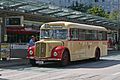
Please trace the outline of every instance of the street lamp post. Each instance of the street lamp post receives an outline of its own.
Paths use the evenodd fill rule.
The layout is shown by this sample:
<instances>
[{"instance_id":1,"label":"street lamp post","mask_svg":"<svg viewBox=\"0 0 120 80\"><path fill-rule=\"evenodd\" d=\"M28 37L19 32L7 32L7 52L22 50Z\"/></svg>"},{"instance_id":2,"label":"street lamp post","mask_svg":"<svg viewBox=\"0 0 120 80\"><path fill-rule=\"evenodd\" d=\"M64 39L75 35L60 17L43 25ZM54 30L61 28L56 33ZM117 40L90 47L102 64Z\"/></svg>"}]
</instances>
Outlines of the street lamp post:
<instances>
[{"instance_id":1,"label":"street lamp post","mask_svg":"<svg viewBox=\"0 0 120 80\"><path fill-rule=\"evenodd\" d=\"M1 28L2 18L0 18L0 60L1 58L1 46L2 36L2 32L1 34L2 30L1 32L2 29Z\"/></svg>"},{"instance_id":2,"label":"street lamp post","mask_svg":"<svg viewBox=\"0 0 120 80\"><path fill-rule=\"evenodd\" d=\"M120 1L118 0L118 19L117 20L118 24L117 22L118 26L118 50L120 50L120 23L119 25L120 19Z\"/></svg>"},{"instance_id":3,"label":"street lamp post","mask_svg":"<svg viewBox=\"0 0 120 80\"><path fill-rule=\"evenodd\" d=\"M120 31L119 27L120 25L119 25L120 13L120 8L119 4L120 6L120 1L118 0L118 14L119 12L118 17L118 30L119 28L118 33L118 40L120 44Z\"/></svg>"}]
</instances>

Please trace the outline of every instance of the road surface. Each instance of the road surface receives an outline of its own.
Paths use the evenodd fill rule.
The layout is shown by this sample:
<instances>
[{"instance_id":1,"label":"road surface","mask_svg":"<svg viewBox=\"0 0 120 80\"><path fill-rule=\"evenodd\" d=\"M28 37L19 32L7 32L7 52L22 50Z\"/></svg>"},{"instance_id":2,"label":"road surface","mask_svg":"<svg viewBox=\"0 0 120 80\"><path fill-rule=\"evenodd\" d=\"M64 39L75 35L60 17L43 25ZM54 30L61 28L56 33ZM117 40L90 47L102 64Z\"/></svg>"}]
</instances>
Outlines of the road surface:
<instances>
[{"instance_id":1,"label":"road surface","mask_svg":"<svg viewBox=\"0 0 120 80\"><path fill-rule=\"evenodd\" d=\"M0 68L0 80L120 80L120 52L110 52L112 53L105 57L100 58L102 59L101 60L96 62L97 61L88 60L73 62L68 66L64 67L59 67L58 65L54 64L49 64L41 66L33 67L30 65L15 66Z\"/></svg>"}]
</instances>

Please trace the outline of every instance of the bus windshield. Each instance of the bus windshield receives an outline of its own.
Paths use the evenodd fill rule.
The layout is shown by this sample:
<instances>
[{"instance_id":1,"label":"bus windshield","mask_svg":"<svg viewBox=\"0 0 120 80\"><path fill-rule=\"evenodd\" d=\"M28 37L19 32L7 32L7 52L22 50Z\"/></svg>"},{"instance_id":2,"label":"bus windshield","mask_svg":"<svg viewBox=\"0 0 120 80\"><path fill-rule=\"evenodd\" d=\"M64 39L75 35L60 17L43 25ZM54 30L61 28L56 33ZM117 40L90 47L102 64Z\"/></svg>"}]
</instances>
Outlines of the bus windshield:
<instances>
[{"instance_id":1,"label":"bus windshield","mask_svg":"<svg viewBox=\"0 0 120 80\"><path fill-rule=\"evenodd\" d=\"M67 29L43 29L41 30L40 39L48 39L46 38L55 39L67 39L67 31L68 33Z\"/></svg>"}]
</instances>

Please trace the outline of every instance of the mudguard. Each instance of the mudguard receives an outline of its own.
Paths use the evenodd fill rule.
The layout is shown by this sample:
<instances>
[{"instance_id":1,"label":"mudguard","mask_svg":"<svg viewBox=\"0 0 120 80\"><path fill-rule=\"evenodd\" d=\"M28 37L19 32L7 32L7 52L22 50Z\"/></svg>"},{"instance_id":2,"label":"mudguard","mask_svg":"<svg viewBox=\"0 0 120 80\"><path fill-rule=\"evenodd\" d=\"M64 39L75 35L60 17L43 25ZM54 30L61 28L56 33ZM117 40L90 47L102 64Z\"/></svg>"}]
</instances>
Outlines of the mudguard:
<instances>
[{"instance_id":1,"label":"mudguard","mask_svg":"<svg viewBox=\"0 0 120 80\"><path fill-rule=\"evenodd\" d=\"M65 49L69 49L63 46L58 46L54 48L53 49L51 53L51 57L54 58L62 58L62 55ZM54 56L54 52L57 52L57 56Z\"/></svg>"},{"instance_id":2,"label":"mudguard","mask_svg":"<svg viewBox=\"0 0 120 80\"><path fill-rule=\"evenodd\" d=\"M30 56L35 57L34 56L35 52L35 46L31 46L33 47L28 47L28 51L27 58L32 57ZM30 49L31 51L32 49L33 53L32 55L29 54Z\"/></svg>"}]
</instances>

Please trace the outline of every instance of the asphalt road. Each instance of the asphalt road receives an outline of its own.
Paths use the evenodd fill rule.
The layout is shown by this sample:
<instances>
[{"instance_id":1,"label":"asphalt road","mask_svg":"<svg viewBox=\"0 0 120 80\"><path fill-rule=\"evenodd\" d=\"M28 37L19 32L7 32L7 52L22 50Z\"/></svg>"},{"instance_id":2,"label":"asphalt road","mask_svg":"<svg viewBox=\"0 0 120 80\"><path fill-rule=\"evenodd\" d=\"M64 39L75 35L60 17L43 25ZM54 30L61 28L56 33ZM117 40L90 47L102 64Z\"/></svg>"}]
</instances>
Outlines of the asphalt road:
<instances>
[{"instance_id":1,"label":"asphalt road","mask_svg":"<svg viewBox=\"0 0 120 80\"><path fill-rule=\"evenodd\" d=\"M57 65L53 63L54 64L49 64L35 67L31 67L33 66L26 64L28 65L14 66L8 67L4 67L0 68L0 80L120 80L120 50L119 52L113 51L114 52L110 52L108 56L104 57L101 58L101 60L96 62L97 61L88 60L73 62L68 66L64 67L60 67Z\"/></svg>"}]
</instances>

